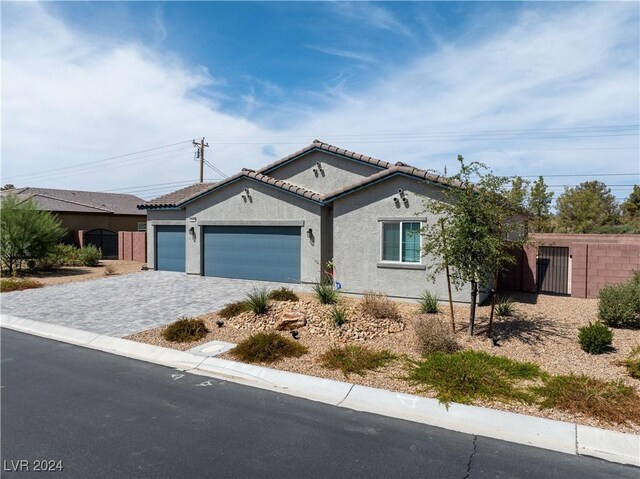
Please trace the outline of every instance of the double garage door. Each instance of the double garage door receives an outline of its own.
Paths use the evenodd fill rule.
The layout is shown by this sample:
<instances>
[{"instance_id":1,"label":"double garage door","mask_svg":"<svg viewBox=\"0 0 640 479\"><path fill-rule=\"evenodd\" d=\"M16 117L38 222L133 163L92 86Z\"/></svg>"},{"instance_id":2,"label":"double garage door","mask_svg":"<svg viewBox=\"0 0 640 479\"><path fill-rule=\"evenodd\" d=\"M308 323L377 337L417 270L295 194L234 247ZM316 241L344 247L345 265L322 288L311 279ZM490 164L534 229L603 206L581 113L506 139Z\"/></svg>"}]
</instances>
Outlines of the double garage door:
<instances>
[{"instance_id":1,"label":"double garage door","mask_svg":"<svg viewBox=\"0 0 640 479\"><path fill-rule=\"evenodd\" d=\"M285 282L300 282L301 227L277 226L206 226L202 229L201 248L202 272L206 276ZM157 268L174 271L185 271L185 242L186 236L184 227L156 227L157 241ZM179 231L180 239L174 232Z\"/></svg>"}]
</instances>

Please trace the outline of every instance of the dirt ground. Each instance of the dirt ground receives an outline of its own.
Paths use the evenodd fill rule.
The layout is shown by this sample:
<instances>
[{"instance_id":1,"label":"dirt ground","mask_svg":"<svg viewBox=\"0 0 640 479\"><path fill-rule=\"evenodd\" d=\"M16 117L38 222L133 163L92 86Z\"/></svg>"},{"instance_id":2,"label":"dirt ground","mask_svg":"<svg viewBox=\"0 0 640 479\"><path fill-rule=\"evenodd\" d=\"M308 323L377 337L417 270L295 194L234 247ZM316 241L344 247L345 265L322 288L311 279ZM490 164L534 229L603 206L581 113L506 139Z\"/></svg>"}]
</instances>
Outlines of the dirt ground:
<instances>
[{"instance_id":1,"label":"dirt ground","mask_svg":"<svg viewBox=\"0 0 640 479\"><path fill-rule=\"evenodd\" d=\"M94 267L64 267L57 270L46 272L25 273L19 277L33 279L41 283L45 286L81 281L102 277L108 275L105 266L109 265L114 268L114 275L128 274L140 272L142 267L146 263L131 261L109 260L101 260L98 266Z\"/></svg>"},{"instance_id":2,"label":"dirt ground","mask_svg":"<svg viewBox=\"0 0 640 479\"><path fill-rule=\"evenodd\" d=\"M619 361L626 358L633 347L640 344L640 330L614 329L613 350L603 355L591 355L582 351L577 340L578 328L597 319L597 300L541 295L518 294L513 296L515 302L515 315L508 318L496 318L494 329L497 346L485 336L490 307L485 306L478 308L475 337L468 336L468 306L455 306L457 339L461 346L508 357L515 360L535 362L550 374L583 374L604 380L619 379L640 392L640 381L630 377ZM407 383L402 377L406 374L403 361L397 361L380 370L368 372L365 376L351 375L346 379L340 371L327 370L319 365L319 356L338 341L334 335L324 333L312 317L307 325L299 329L301 343L309 348L309 353L299 358L289 358L267 366L294 372L323 377L401 392L433 397L433 391L422 390ZM169 343L161 337L162 327L133 335L128 339L184 350L215 339L237 343L252 334L252 328L247 326L247 319L254 313L244 313L240 316L226 320L224 327L220 328L214 323L219 317L213 312L202 317L210 331L204 339L193 343ZM416 322L430 315L420 315L414 303L397 303L403 314L404 327L402 331L353 342L380 349L384 348L411 358L419 358L414 331ZM607 424L591 418L581 417L554 410L541 410L532 405L477 402L476 404L505 410L623 431L640 433L640 426L623 426ZM347 308L356 311L358 299L341 298ZM315 309L327 308L308 295L301 295L306 303L313 303ZM271 329L275 318L257 323L258 329ZM439 317L449 322L448 305L442 304ZM350 320L355 323L364 320L353 313ZM228 353L220 357L234 360ZM325 314L316 315L329 321Z\"/></svg>"}]
</instances>

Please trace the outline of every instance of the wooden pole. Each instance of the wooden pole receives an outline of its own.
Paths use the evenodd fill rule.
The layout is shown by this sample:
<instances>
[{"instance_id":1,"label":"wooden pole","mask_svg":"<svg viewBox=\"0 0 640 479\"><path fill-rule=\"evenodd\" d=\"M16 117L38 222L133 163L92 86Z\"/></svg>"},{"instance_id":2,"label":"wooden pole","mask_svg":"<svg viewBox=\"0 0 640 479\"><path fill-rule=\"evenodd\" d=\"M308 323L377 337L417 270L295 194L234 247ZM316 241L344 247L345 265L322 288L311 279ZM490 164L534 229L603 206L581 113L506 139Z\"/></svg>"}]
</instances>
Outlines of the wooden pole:
<instances>
[{"instance_id":1,"label":"wooden pole","mask_svg":"<svg viewBox=\"0 0 640 479\"><path fill-rule=\"evenodd\" d=\"M455 322L453 305L449 266L445 257L445 265L447 281L448 293L449 303L450 309L451 323L453 332L455 333ZM442 232L442 238L443 244L446 252L446 239L444 225L444 221L442 220L440 221Z\"/></svg>"},{"instance_id":2,"label":"wooden pole","mask_svg":"<svg viewBox=\"0 0 640 479\"><path fill-rule=\"evenodd\" d=\"M496 269L494 277L494 282L492 290L492 301L490 315L489 323L487 331L487 337L492 339L493 329L493 321L497 292L499 275L499 271ZM502 225L499 225L499 236L502 240Z\"/></svg>"}]
</instances>

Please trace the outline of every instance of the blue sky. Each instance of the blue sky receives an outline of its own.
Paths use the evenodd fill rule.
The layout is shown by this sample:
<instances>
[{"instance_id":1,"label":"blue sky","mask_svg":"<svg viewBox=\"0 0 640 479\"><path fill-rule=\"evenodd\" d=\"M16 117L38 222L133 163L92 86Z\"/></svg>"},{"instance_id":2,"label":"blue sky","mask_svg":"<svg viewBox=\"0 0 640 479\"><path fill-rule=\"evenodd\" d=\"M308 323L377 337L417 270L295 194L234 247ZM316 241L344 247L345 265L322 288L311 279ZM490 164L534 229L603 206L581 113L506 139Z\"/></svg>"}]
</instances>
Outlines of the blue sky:
<instances>
[{"instance_id":1,"label":"blue sky","mask_svg":"<svg viewBox=\"0 0 640 479\"><path fill-rule=\"evenodd\" d=\"M130 191L148 199L198 177L189 139L205 135L211 145L207 158L229 175L244 167L256 167L305 146L315 138L390 161L401 161L436 170L454 167L457 154L489 164L497 173L508 175L619 175L546 178L558 193L563 185L598 178L613 186L617 197L627 196L630 184L639 183L639 7L637 3L395 2L358 3L224 2L91 2L2 4L3 79L2 104L2 182L33 186ZM108 158L179 142L187 143L115 159Z\"/></svg>"}]
</instances>

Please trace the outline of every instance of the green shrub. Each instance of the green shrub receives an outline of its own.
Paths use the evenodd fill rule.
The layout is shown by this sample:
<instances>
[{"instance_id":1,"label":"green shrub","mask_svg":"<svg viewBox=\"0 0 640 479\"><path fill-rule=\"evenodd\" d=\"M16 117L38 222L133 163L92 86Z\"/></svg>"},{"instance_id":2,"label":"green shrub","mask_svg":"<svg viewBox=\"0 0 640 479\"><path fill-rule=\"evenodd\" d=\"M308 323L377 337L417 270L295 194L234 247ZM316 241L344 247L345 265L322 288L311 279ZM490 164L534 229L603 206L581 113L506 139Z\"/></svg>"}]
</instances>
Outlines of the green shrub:
<instances>
[{"instance_id":1,"label":"green shrub","mask_svg":"<svg viewBox=\"0 0 640 479\"><path fill-rule=\"evenodd\" d=\"M247 293L245 302L248 309L252 311L256 314L262 314L266 312L268 308L269 294L265 287L260 289L254 289L254 291L250 293Z\"/></svg>"},{"instance_id":2,"label":"green shrub","mask_svg":"<svg viewBox=\"0 0 640 479\"><path fill-rule=\"evenodd\" d=\"M518 384L521 381L535 379L543 375L537 364L513 361L505 357L491 355L484 352L470 350L466 350L450 354L438 352L430 354L422 361L412 362L407 379L411 383L429 387L435 390L439 400L446 404L451 402L468 403L480 398L509 402L516 400L530 403L536 398L530 391Z\"/></svg>"},{"instance_id":3,"label":"green shrub","mask_svg":"<svg viewBox=\"0 0 640 479\"><path fill-rule=\"evenodd\" d=\"M640 424L640 398L634 389L626 386L620 381L604 381L586 376L566 375L546 378L543 386L534 387L533 391L541 397L540 408L555 408L567 411L573 414L579 414L603 420L610 423L624 424L630 422Z\"/></svg>"},{"instance_id":4,"label":"green shrub","mask_svg":"<svg viewBox=\"0 0 640 479\"><path fill-rule=\"evenodd\" d=\"M360 303L360 309L365 313L377 319L382 319L401 320L401 314L397 304L391 300L384 294L372 292L365 292L364 296Z\"/></svg>"},{"instance_id":5,"label":"green shrub","mask_svg":"<svg viewBox=\"0 0 640 479\"><path fill-rule=\"evenodd\" d=\"M78 257L79 262L84 266L91 266L89 267L97 266L102 256L101 250L93 245L87 245L79 250Z\"/></svg>"},{"instance_id":6,"label":"green shrub","mask_svg":"<svg viewBox=\"0 0 640 479\"><path fill-rule=\"evenodd\" d=\"M239 302L230 303L224 306L217 314L222 318L229 319L249 310L249 307L246 301L237 301Z\"/></svg>"},{"instance_id":7,"label":"green shrub","mask_svg":"<svg viewBox=\"0 0 640 479\"><path fill-rule=\"evenodd\" d=\"M640 270L634 270L633 273L633 278L632 276L631 282L632 282L637 285L640 285Z\"/></svg>"},{"instance_id":8,"label":"green shrub","mask_svg":"<svg viewBox=\"0 0 640 479\"><path fill-rule=\"evenodd\" d=\"M336 304L338 301L338 291L334 288L333 284L326 282L320 282L313 285L313 291L316 297L320 303L325 304Z\"/></svg>"},{"instance_id":9,"label":"green shrub","mask_svg":"<svg viewBox=\"0 0 640 479\"><path fill-rule=\"evenodd\" d=\"M596 322L580 328L578 337L582 350L591 354L602 354L610 348L613 337L613 331L601 322Z\"/></svg>"},{"instance_id":10,"label":"green shrub","mask_svg":"<svg viewBox=\"0 0 640 479\"><path fill-rule=\"evenodd\" d=\"M22 290L35 288L39 288L43 286L43 284L37 281L29 279L4 278L0 280L0 291L3 292L19 291Z\"/></svg>"},{"instance_id":11,"label":"green shrub","mask_svg":"<svg viewBox=\"0 0 640 479\"><path fill-rule=\"evenodd\" d=\"M347 311L334 305L334 307L331 312L331 317L333 324L337 327L341 327L347 320Z\"/></svg>"},{"instance_id":12,"label":"green shrub","mask_svg":"<svg viewBox=\"0 0 640 479\"><path fill-rule=\"evenodd\" d=\"M62 244L55 244L45 256L35 261L34 269L45 271L50 271L65 266L77 266L81 264L79 260L79 249L72 245Z\"/></svg>"},{"instance_id":13,"label":"green shrub","mask_svg":"<svg viewBox=\"0 0 640 479\"><path fill-rule=\"evenodd\" d=\"M350 373L354 373L363 376L367 370L373 370L384 366L397 358L394 354L387 350L375 351L365 346L355 345L347 345L342 347L333 346L327 351L321 355L320 360L323 367L334 370L340 369L347 378Z\"/></svg>"},{"instance_id":14,"label":"green shrub","mask_svg":"<svg viewBox=\"0 0 640 479\"><path fill-rule=\"evenodd\" d=\"M162 333L165 340L173 342L190 342L204 338L209 331L205 325L204 320L182 317L165 328Z\"/></svg>"},{"instance_id":15,"label":"green shrub","mask_svg":"<svg viewBox=\"0 0 640 479\"><path fill-rule=\"evenodd\" d=\"M606 286L600 290L599 294L598 309L599 318L607 325L613 327L626 327L635 328L640 327L640 286L633 281L616 285Z\"/></svg>"},{"instance_id":16,"label":"green shrub","mask_svg":"<svg viewBox=\"0 0 640 479\"><path fill-rule=\"evenodd\" d=\"M299 301L299 298L295 292L291 289L285 287L281 287L281 288L274 290L269 293L269 299L276 301L286 301L295 302Z\"/></svg>"},{"instance_id":17,"label":"green shrub","mask_svg":"<svg viewBox=\"0 0 640 479\"><path fill-rule=\"evenodd\" d=\"M415 326L415 333L420 354L425 355L436 352L449 353L454 353L460 349L453 332L449 325L435 318L431 318L418 321Z\"/></svg>"},{"instance_id":18,"label":"green shrub","mask_svg":"<svg viewBox=\"0 0 640 479\"><path fill-rule=\"evenodd\" d=\"M636 379L640 379L640 345L633 348L626 360L621 363L626 367L628 372L630 376Z\"/></svg>"},{"instance_id":19,"label":"green shrub","mask_svg":"<svg viewBox=\"0 0 640 479\"><path fill-rule=\"evenodd\" d=\"M428 314L435 314L439 312L438 303L438 297L434 294L429 291L425 291L421 296L419 303L419 309L421 313Z\"/></svg>"},{"instance_id":20,"label":"green shrub","mask_svg":"<svg viewBox=\"0 0 640 479\"><path fill-rule=\"evenodd\" d=\"M276 333L258 333L253 335L241 342L234 348L230 352L231 355L240 360L246 362L258 363L262 362L269 363L277 361L286 357L299 357L308 352L308 348L293 340Z\"/></svg>"},{"instance_id":21,"label":"green shrub","mask_svg":"<svg viewBox=\"0 0 640 479\"><path fill-rule=\"evenodd\" d=\"M500 298L500 299L496 306L495 312L497 316L502 317L508 317L513 316L514 312L514 302L508 297Z\"/></svg>"}]
</instances>

